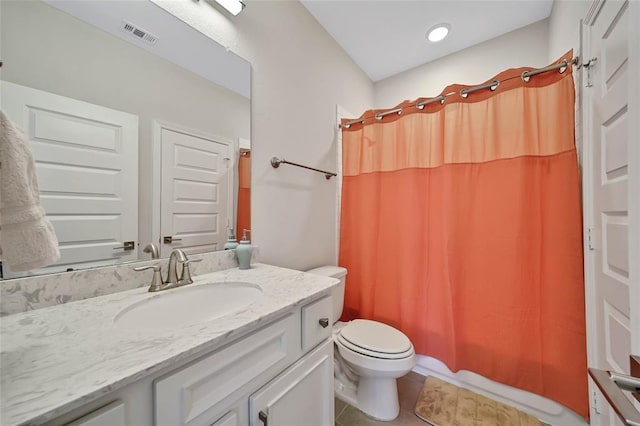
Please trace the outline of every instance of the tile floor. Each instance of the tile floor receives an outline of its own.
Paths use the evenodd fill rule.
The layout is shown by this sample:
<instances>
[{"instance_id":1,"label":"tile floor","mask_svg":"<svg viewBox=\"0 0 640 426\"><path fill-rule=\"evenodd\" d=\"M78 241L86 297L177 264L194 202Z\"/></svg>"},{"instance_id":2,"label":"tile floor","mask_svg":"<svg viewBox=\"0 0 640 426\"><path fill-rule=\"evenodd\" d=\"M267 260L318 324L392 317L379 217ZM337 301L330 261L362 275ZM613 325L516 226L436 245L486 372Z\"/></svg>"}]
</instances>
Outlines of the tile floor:
<instances>
[{"instance_id":1,"label":"tile floor","mask_svg":"<svg viewBox=\"0 0 640 426\"><path fill-rule=\"evenodd\" d=\"M408 374L397 381L398 391L400 406L400 414L393 422L386 422L378 421L367 416L363 413L355 408L335 398L335 426L424 426L429 425L419 419L413 412L418 395L424 384L425 377L414 372Z\"/></svg>"}]
</instances>

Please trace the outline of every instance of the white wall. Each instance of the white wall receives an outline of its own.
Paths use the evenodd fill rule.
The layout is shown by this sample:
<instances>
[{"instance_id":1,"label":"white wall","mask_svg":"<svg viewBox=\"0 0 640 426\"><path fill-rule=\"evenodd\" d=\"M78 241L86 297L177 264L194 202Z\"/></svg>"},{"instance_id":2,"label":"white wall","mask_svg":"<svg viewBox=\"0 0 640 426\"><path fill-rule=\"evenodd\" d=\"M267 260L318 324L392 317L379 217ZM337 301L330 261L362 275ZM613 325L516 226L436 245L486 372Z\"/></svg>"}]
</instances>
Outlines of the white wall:
<instances>
[{"instance_id":1,"label":"white wall","mask_svg":"<svg viewBox=\"0 0 640 426\"><path fill-rule=\"evenodd\" d=\"M390 108L406 100L411 100L420 97L433 97L439 95L444 88L451 84L478 84L509 68L525 66L541 67L548 64L548 20L543 20L530 25L412 69L375 83L375 108Z\"/></svg>"},{"instance_id":2,"label":"white wall","mask_svg":"<svg viewBox=\"0 0 640 426\"><path fill-rule=\"evenodd\" d=\"M582 56L580 43L581 21L586 15L591 5L591 0L555 0L553 6L549 21L548 57L550 62L554 61L568 50L573 48L574 56ZM576 143L579 162L581 166L583 162L582 133L582 116L581 112L582 100L582 71L574 69L574 80L576 87ZM585 60L584 56L581 60Z\"/></svg>"},{"instance_id":3,"label":"white wall","mask_svg":"<svg viewBox=\"0 0 640 426\"><path fill-rule=\"evenodd\" d=\"M304 269L335 261L335 238L336 180L326 181L323 175L284 165L274 170L269 163L270 157L276 156L322 169L335 170L335 156L336 103L352 111L363 111L373 105L373 84L298 1L248 1L245 10L235 18L220 11L207 2L151 0L249 61L252 65L252 212L253 241L260 246L261 260L267 263L298 269Z\"/></svg>"},{"instance_id":4,"label":"white wall","mask_svg":"<svg viewBox=\"0 0 640 426\"><path fill-rule=\"evenodd\" d=\"M574 50L574 55L580 54L580 20L585 17L591 4L591 0L556 0L554 2L549 22L548 58L550 62L558 58L572 47Z\"/></svg>"}]
</instances>

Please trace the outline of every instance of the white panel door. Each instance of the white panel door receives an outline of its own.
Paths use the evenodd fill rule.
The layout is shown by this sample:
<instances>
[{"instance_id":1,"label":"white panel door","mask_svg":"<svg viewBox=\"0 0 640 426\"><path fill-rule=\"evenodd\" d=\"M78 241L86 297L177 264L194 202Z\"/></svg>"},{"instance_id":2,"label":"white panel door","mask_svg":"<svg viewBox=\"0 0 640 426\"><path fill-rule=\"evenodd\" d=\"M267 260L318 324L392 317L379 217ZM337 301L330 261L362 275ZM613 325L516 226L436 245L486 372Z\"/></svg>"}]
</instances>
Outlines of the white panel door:
<instances>
[{"instance_id":1,"label":"white panel door","mask_svg":"<svg viewBox=\"0 0 640 426\"><path fill-rule=\"evenodd\" d=\"M221 250L227 238L226 233L231 205L230 194L231 177L229 165L233 150L233 143L219 138L209 137L197 132L174 129L164 126L160 129L161 149L161 206L160 229L161 257L167 257L174 248L181 248L186 254ZM166 241L165 237L171 237L171 242Z\"/></svg>"},{"instance_id":2,"label":"white panel door","mask_svg":"<svg viewBox=\"0 0 640 426\"><path fill-rule=\"evenodd\" d=\"M75 268L106 265L137 259L137 251L121 249L125 241L137 241L138 229L138 120L137 116L39 90L1 81L1 106L6 115L23 130L29 141L35 160L41 203L57 234L61 258L56 264L35 272L52 272ZM5 277L19 276L4 269Z\"/></svg>"},{"instance_id":3,"label":"white panel door","mask_svg":"<svg viewBox=\"0 0 640 426\"><path fill-rule=\"evenodd\" d=\"M632 31L630 25L631 13L638 13L638 9L632 10L628 1L606 1L601 9L589 23L588 30L589 55L585 59L598 58L585 72L588 87L585 91L587 121L586 156L585 190L587 203L587 225L591 228L588 238L587 265L593 266L587 274L593 273L593 292L587 298L593 297L591 317L595 333L590 335L590 353L595 355L595 359L590 359L590 367L630 374L630 355L639 345L640 324L631 320L637 317L640 306L630 302L640 292L640 276L631 262L638 263L637 252L633 246L638 239L638 215L630 215L634 191L640 191L637 180L640 158L630 155L638 139L633 121L638 121L640 117L631 115L630 103L638 102L632 98L632 79L638 79L638 70L632 70L630 55L639 56L631 47L630 38ZM623 424L601 397L592 410L592 424L611 425Z\"/></svg>"}]
</instances>

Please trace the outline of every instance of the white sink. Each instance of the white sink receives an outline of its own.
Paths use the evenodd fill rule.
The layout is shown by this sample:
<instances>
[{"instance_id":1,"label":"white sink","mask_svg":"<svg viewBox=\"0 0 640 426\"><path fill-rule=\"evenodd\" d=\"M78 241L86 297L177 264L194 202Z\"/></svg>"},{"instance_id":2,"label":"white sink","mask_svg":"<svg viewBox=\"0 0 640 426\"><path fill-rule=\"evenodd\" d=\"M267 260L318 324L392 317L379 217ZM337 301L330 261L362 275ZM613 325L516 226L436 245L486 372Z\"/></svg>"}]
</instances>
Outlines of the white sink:
<instances>
[{"instance_id":1,"label":"white sink","mask_svg":"<svg viewBox=\"0 0 640 426\"><path fill-rule=\"evenodd\" d=\"M150 298L133 304L120 311L115 318L115 325L123 328L148 329L160 329L175 328L204 322L236 312L250 305L262 295L262 290L258 285L242 282L223 282L181 287L170 290L162 291Z\"/></svg>"}]
</instances>

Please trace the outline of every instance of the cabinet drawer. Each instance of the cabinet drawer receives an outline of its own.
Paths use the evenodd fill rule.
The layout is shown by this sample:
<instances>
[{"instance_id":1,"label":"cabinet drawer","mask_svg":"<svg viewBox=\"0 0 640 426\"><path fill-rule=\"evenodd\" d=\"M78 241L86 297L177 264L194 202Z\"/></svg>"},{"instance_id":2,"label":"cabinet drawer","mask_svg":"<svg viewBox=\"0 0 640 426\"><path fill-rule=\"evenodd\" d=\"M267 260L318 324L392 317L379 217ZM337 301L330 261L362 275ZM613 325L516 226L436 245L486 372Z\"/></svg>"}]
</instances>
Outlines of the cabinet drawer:
<instances>
[{"instance_id":1,"label":"cabinet drawer","mask_svg":"<svg viewBox=\"0 0 640 426\"><path fill-rule=\"evenodd\" d=\"M154 382L154 403L155 425L209 425L227 411L230 403L254 381L272 377L300 356L299 344L300 328L297 315L288 316L213 353L205 358Z\"/></svg>"},{"instance_id":2,"label":"cabinet drawer","mask_svg":"<svg viewBox=\"0 0 640 426\"><path fill-rule=\"evenodd\" d=\"M306 352L331 335L332 331L332 298L328 296L302 307L302 346L303 352Z\"/></svg>"}]
</instances>

